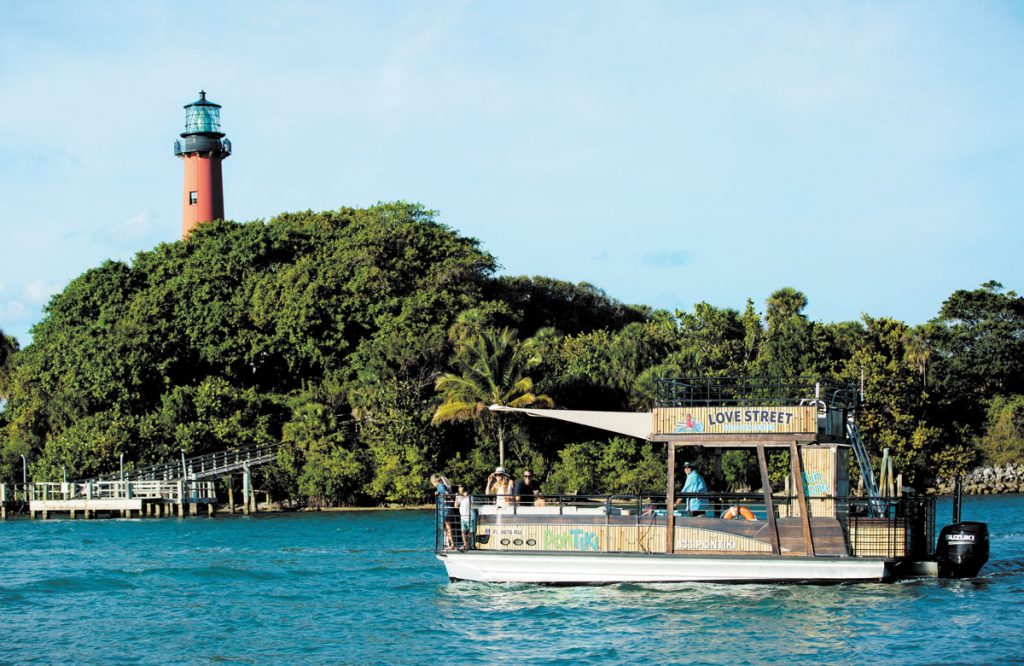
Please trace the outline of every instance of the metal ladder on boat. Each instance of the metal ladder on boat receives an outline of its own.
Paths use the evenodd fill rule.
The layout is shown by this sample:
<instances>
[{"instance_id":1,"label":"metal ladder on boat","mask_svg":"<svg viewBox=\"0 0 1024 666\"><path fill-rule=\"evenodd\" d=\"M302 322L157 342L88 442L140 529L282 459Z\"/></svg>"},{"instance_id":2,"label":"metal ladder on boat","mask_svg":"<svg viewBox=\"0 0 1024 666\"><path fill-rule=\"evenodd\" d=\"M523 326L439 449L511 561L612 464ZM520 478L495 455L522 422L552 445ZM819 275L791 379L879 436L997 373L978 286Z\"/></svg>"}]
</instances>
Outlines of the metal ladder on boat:
<instances>
[{"instance_id":1,"label":"metal ladder on boat","mask_svg":"<svg viewBox=\"0 0 1024 666\"><path fill-rule=\"evenodd\" d=\"M846 424L846 428L860 471L869 500L869 511L872 516L881 516L884 512L884 503L880 496L879 490L874 478L867 451L856 424L848 420Z\"/></svg>"}]
</instances>

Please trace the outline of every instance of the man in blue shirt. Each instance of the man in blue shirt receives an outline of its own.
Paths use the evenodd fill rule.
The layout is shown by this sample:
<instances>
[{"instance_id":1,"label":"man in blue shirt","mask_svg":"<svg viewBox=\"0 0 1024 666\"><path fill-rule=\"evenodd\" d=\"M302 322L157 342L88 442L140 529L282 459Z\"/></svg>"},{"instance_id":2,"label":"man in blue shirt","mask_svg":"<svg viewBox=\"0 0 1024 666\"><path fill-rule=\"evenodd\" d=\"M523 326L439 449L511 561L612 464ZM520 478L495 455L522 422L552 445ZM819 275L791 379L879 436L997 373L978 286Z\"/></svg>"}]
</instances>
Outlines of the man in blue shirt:
<instances>
[{"instance_id":1,"label":"man in blue shirt","mask_svg":"<svg viewBox=\"0 0 1024 666\"><path fill-rule=\"evenodd\" d=\"M684 462L684 470L687 476L682 492L685 494L689 493L700 494L708 493L708 488L706 482L696 469L694 463L690 462ZM701 516L705 515L705 500L698 497L692 497L687 500L687 509L692 516Z\"/></svg>"}]
</instances>

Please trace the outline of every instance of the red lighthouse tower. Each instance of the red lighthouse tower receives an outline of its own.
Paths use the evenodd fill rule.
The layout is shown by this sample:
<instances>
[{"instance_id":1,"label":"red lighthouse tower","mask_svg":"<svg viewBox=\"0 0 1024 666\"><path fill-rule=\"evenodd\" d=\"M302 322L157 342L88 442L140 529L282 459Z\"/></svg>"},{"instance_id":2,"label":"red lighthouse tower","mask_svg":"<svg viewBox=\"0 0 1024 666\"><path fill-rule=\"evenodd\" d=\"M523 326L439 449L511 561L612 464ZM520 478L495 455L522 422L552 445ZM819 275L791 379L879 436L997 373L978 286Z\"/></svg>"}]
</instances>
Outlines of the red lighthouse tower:
<instances>
[{"instance_id":1,"label":"red lighthouse tower","mask_svg":"<svg viewBox=\"0 0 1024 666\"><path fill-rule=\"evenodd\" d=\"M220 105L207 101L205 91L200 91L200 99L184 107L186 114L185 130L174 144L174 153L184 161L183 211L182 222L182 238L186 237L193 228L202 222L224 218L224 209L221 161L231 154L231 143L220 130Z\"/></svg>"}]
</instances>

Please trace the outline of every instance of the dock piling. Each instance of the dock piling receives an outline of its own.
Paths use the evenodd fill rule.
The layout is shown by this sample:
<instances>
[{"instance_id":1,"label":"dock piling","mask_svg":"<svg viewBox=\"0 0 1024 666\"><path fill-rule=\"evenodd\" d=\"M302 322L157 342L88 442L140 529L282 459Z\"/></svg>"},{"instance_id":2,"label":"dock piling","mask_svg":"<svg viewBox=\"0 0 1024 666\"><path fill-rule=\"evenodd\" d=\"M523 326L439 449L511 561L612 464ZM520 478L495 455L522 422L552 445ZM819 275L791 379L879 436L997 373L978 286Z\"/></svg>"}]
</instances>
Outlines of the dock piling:
<instances>
[{"instance_id":1,"label":"dock piling","mask_svg":"<svg viewBox=\"0 0 1024 666\"><path fill-rule=\"evenodd\" d=\"M250 511L251 478L251 475L248 467L247 466L243 468L243 515L249 515Z\"/></svg>"}]
</instances>

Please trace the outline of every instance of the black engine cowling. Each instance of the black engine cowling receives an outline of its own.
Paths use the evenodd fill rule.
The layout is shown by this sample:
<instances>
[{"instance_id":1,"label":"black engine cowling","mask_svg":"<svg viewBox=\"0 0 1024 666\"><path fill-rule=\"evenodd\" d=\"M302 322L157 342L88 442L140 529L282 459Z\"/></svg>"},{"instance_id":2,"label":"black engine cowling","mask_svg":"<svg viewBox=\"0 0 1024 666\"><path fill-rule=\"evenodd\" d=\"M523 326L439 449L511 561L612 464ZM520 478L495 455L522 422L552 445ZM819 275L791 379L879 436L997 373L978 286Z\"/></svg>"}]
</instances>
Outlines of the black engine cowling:
<instances>
[{"instance_id":1,"label":"black engine cowling","mask_svg":"<svg viewBox=\"0 0 1024 666\"><path fill-rule=\"evenodd\" d=\"M939 535L936 553L939 576L943 578L973 578L988 560L989 554L989 538L986 523L964 521L943 527Z\"/></svg>"}]
</instances>

